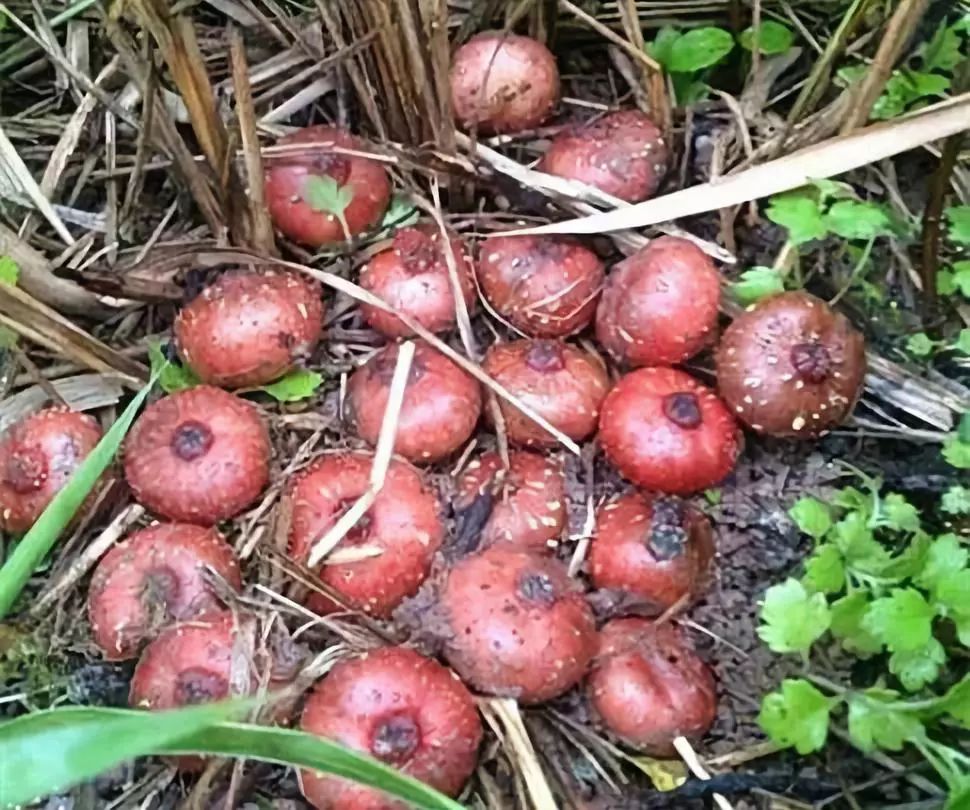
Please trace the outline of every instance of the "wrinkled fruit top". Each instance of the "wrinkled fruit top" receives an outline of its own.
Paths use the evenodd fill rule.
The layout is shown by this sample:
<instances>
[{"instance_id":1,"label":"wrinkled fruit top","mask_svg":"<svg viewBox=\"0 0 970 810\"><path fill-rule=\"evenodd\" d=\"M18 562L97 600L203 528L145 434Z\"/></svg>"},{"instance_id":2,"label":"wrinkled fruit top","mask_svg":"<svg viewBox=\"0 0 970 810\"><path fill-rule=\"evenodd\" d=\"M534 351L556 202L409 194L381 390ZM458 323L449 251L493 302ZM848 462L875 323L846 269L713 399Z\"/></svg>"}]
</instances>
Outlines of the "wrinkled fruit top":
<instances>
[{"instance_id":1,"label":"wrinkled fruit top","mask_svg":"<svg viewBox=\"0 0 970 810\"><path fill-rule=\"evenodd\" d=\"M354 236L380 223L390 200L391 183L381 163L366 157L331 151L333 146L348 150L365 150L364 145L347 131L332 126L320 125L302 129L281 139L278 146L319 143L323 145L272 156L266 159L265 188L267 205L275 226L289 238L313 248L344 242L346 235L338 214L341 209L350 236Z\"/></svg>"},{"instance_id":2,"label":"wrinkled fruit top","mask_svg":"<svg viewBox=\"0 0 970 810\"><path fill-rule=\"evenodd\" d=\"M268 482L271 447L268 434L257 409L249 403L220 389L200 386L166 396L149 406L137 420L126 441L124 459L126 478L136 498L152 511L171 520L206 525L234 516L255 500Z\"/></svg>"},{"instance_id":3,"label":"wrinkled fruit top","mask_svg":"<svg viewBox=\"0 0 970 810\"><path fill-rule=\"evenodd\" d=\"M595 646L595 627L593 615L577 582L568 576L565 566L556 559L495 545L495 547L455 563L441 592L441 604L451 631L444 648L445 657L466 682L487 693L513 697L525 703L539 703L562 694L578 682L585 673Z\"/></svg>"},{"instance_id":4,"label":"wrinkled fruit top","mask_svg":"<svg viewBox=\"0 0 970 810\"><path fill-rule=\"evenodd\" d=\"M667 169L669 154L665 141L660 130L649 117L637 110L625 110L606 115L593 122L568 129L555 138L537 168L542 171L591 185L611 195L631 203L641 202L654 195Z\"/></svg>"},{"instance_id":5,"label":"wrinkled fruit top","mask_svg":"<svg viewBox=\"0 0 970 810\"><path fill-rule=\"evenodd\" d=\"M689 241L674 237L660 237L615 266L608 277L596 312L596 338L617 361L632 366L676 364L685 361L708 345L716 332L721 291L720 275L709 257Z\"/></svg>"},{"instance_id":6,"label":"wrinkled fruit top","mask_svg":"<svg viewBox=\"0 0 970 810\"><path fill-rule=\"evenodd\" d=\"M213 529L187 524L170 524L162 523L137 531L111 550L100 562L91 580L88 607L94 639L109 660L122 660L136 656L144 643L151 640L165 627L176 621L186 620L217 609L221 604L207 581L209 568L237 592L242 586L239 568L234 551L220 534Z\"/></svg>"},{"instance_id":7,"label":"wrinkled fruit top","mask_svg":"<svg viewBox=\"0 0 970 810\"><path fill-rule=\"evenodd\" d=\"M337 664L317 686L306 702L301 721L302 729L367 754L451 796L457 795L475 768L482 730L473 696L447 668L404 647L385 647ZM339 778L306 771L301 774L302 791L310 803L322 810L395 810L401 806L379 791Z\"/></svg>"},{"instance_id":8,"label":"wrinkled fruit top","mask_svg":"<svg viewBox=\"0 0 970 810\"><path fill-rule=\"evenodd\" d=\"M841 424L849 417L862 390L866 367L864 338L841 313L835 312L824 301L801 291L780 294L762 301L736 319L725 332L717 352L718 391L739 419L755 431L771 435L809 438L817 436Z\"/></svg>"},{"instance_id":9,"label":"wrinkled fruit top","mask_svg":"<svg viewBox=\"0 0 970 810\"><path fill-rule=\"evenodd\" d=\"M181 310L175 324L175 332L181 356L203 382L222 387L236 388L262 385L281 377L298 362L309 357L320 337L323 324L323 309L319 284L290 273L235 272L224 275Z\"/></svg>"},{"instance_id":10,"label":"wrinkled fruit top","mask_svg":"<svg viewBox=\"0 0 970 810\"><path fill-rule=\"evenodd\" d=\"M0 440L0 529L13 533L26 532L102 437L100 426L92 417L59 407L42 410L30 415L13 426Z\"/></svg>"},{"instance_id":11,"label":"wrinkled fruit top","mask_svg":"<svg viewBox=\"0 0 970 810\"><path fill-rule=\"evenodd\" d=\"M431 223L400 229L396 232L391 245L376 255L360 270L360 286L384 300L397 311L408 315L431 332L443 332L453 328L456 322L456 306L445 244L437 224ZM450 243L461 293L467 310L471 310L475 299L473 260L468 248L456 234L450 232ZM373 306L362 304L361 311L370 326L388 337L402 337L412 333L397 316Z\"/></svg>"},{"instance_id":12,"label":"wrinkled fruit top","mask_svg":"<svg viewBox=\"0 0 970 810\"><path fill-rule=\"evenodd\" d=\"M740 450L740 432L725 406L712 391L684 372L660 367L639 369L622 377L606 398L601 411L599 437L607 457L627 479L646 489L676 494L687 494L715 486L732 470Z\"/></svg>"},{"instance_id":13,"label":"wrinkled fruit top","mask_svg":"<svg viewBox=\"0 0 970 810\"><path fill-rule=\"evenodd\" d=\"M442 543L444 532L436 499L417 470L405 463L394 460L390 465L382 488L372 506L330 554L318 571L321 580L342 594L352 607L385 618L407 597L415 593L427 575L434 555ZM368 489L373 456L367 453L336 453L322 456L289 484L284 501L291 516L289 546L290 555L302 564L306 563L312 547ZM310 608L320 613L328 613L340 608L323 594L312 592L308 601Z\"/></svg>"},{"instance_id":14,"label":"wrinkled fruit top","mask_svg":"<svg viewBox=\"0 0 970 810\"><path fill-rule=\"evenodd\" d=\"M451 97L455 118L463 128L484 133L516 132L538 126L549 116L559 99L560 79L555 58L543 44L529 37L493 31L477 34L454 53L451 74Z\"/></svg>"}]
</instances>

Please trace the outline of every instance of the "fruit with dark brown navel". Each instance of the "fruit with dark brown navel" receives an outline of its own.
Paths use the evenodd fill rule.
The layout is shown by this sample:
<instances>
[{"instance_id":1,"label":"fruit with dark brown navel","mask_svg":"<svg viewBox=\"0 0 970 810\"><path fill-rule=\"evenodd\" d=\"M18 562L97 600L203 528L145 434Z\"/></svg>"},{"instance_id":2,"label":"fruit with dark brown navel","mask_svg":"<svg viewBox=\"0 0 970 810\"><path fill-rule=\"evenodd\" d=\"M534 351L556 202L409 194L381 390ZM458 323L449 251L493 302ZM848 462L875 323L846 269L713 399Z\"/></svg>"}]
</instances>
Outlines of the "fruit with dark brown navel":
<instances>
[{"instance_id":1,"label":"fruit with dark brown navel","mask_svg":"<svg viewBox=\"0 0 970 810\"><path fill-rule=\"evenodd\" d=\"M849 417L862 390L866 367L864 338L845 317L811 294L799 291L783 293L761 301L736 319L725 332L717 352L718 390L738 419L757 432L771 435L809 438L817 436L841 424Z\"/></svg>"}]
</instances>

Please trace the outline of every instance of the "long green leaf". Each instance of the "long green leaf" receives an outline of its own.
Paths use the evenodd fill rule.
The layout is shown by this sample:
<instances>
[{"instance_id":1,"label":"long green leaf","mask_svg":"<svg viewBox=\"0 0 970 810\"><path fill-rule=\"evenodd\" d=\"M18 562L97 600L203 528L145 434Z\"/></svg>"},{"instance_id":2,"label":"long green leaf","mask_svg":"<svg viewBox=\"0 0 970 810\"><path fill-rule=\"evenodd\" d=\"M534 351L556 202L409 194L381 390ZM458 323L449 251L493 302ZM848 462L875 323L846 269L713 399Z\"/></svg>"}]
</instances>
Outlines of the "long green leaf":
<instances>
[{"instance_id":1,"label":"long green leaf","mask_svg":"<svg viewBox=\"0 0 970 810\"><path fill-rule=\"evenodd\" d=\"M0 570L0 620L8 614L30 577L54 545L60 534L70 522L114 457L141 406L154 384L154 378L138 392L124 411L53 499L35 523L22 539L10 557Z\"/></svg>"},{"instance_id":2,"label":"long green leaf","mask_svg":"<svg viewBox=\"0 0 970 810\"><path fill-rule=\"evenodd\" d=\"M29 714L0 725L0 807L22 805L48 794L69 788L129 759L151 753L171 742L244 711L249 702L236 702L210 704L169 712L146 713L137 711L90 708L65 708Z\"/></svg>"}]
</instances>

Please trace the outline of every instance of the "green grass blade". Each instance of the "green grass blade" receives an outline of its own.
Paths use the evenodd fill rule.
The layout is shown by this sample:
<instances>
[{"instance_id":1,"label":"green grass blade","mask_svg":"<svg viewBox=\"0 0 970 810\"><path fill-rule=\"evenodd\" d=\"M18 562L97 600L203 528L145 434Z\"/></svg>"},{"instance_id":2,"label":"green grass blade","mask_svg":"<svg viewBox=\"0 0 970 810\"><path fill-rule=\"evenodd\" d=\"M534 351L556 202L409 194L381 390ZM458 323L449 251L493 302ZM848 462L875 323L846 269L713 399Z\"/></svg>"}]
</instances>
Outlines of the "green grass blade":
<instances>
[{"instance_id":1,"label":"green grass blade","mask_svg":"<svg viewBox=\"0 0 970 810\"><path fill-rule=\"evenodd\" d=\"M154 384L154 378L139 391L121 415L50 503L36 522L24 536L0 571L0 620L7 615L29 579L54 545L60 534L69 523L103 473L111 463L141 406Z\"/></svg>"},{"instance_id":2,"label":"green grass blade","mask_svg":"<svg viewBox=\"0 0 970 810\"><path fill-rule=\"evenodd\" d=\"M0 807L22 805L48 794L62 790L89 779L124 761L154 752L161 746L245 711L251 700L203 705L177 711L150 713L136 711L94 708L64 708L30 714L0 725Z\"/></svg>"}]
</instances>

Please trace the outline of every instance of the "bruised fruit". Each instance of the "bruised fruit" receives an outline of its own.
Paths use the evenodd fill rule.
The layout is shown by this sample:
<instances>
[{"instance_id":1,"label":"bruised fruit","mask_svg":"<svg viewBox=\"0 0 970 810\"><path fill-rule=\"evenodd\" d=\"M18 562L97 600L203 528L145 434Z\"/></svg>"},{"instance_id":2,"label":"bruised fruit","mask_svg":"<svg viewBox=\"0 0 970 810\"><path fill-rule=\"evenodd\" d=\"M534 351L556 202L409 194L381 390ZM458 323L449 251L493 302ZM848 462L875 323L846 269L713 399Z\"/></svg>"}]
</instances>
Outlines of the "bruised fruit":
<instances>
[{"instance_id":1,"label":"bruised fruit","mask_svg":"<svg viewBox=\"0 0 970 810\"><path fill-rule=\"evenodd\" d=\"M532 340L492 345L482 365L483 370L521 402L543 417L568 437L580 441L595 431L601 405L609 389L609 379L601 364L584 351L559 341L547 340ZM501 399L499 403L509 441L515 444L532 447L553 447L557 443L554 437L512 405Z\"/></svg>"},{"instance_id":2,"label":"bruised fruit","mask_svg":"<svg viewBox=\"0 0 970 810\"><path fill-rule=\"evenodd\" d=\"M478 267L478 280L485 297L498 314L520 331L532 337L563 337L580 330L592 321L604 276L604 267L597 255L575 240L563 237L535 236L496 236L488 239L482 246Z\"/></svg>"},{"instance_id":3,"label":"bruised fruit","mask_svg":"<svg viewBox=\"0 0 970 810\"><path fill-rule=\"evenodd\" d=\"M192 618L219 608L220 602L207 581L206 574L209 568L237 592L243 586L235 553L222 536L213 529L187 524L156 524L136 532L109 552L100 562L92 578L88 602L88 608L94 639L108 660L122 660L135 657L145 642L150 641L165 627L175 622Z\"/></svg>"},{"instance_id":4,"label":"bruised fruit","mask_svg":"<svg viewBox=\"0 0 970 810\"><path fill-rule=\"evenodd\" d=\"M319 125L302 129L281 139L277 145L294 147L303 144L321 143L269 158L265 176L265 188L268 209L275 226L287 237L313 248L342 242L380 223L391 197L391 183L381 162L360 155L333 151L334 146L347 151L363 150L364 146L359 139L341 128ZM346 234L338 209L345 204L342 214L347 230Z\"/></svg>"},{"instance_id":5,"label":"bruised fruit","mask_svg":"<svg viewBox=\"0 0 970 810\"><path fill-rule=\"evenodd\" d=\"M650 118L637 110L625 110L606 115L593 122L571 128L556 136L538 167L542 171L591 185L606 193L631 203L641 202L654 195L667 169L668 150L661 131Z\"/></svg>"},{"instance_id":6,"label":"bruised fruit","mask_svg":"<svg viewBox=\"0 0 970 810\"><path fill-rule=\"evenodd\" d=\"M301 720L302 730L336 742L351 750L362 752L448 795L456 796L475 769L482 730L474 699L458 678L440 664L404 647L385 647L337 664L308 697ZM303 794L312 805L323 810L399 810L403 805L377 790L345 779L304 770L299 774Z\"/></svg>"},{"instance_id":7,"label":"bruised fruit","mask_svg":"<svg viewBox=\"0 0 970 810\"><path fill-rule=\"evenodd\" d=\"M559 99L560 77L554 56L543 44L532 38L498 31L488 31L474 36L454 53L450 78L452 106L456 120L463 128L484 133L502 133L515 132L536 127L549 116Z\"/></svg>"},{"instance_id":8,"label":"bruised fruit","mask_svg":"<svg viewBox=\"0 0 970 810\"><path fill-rule=\"evenodd\" d=\"M262 385L278 378L293 368L296 363L309 357L319 340L323 324L323 311L320 288L317 283L289 273L238 272L224 275L181 310L175 324L175 332L181 357L204 383L233 388Z\"/></svg>"},{"instance_id":9,"label":"bruised fruit","mask_svg":"<svg viewBox=\"0 0 970 810\"><path fill-rule=\"evenodd\" d=\"M22 533L28 530L103 436L100 427L92 417L60 407L52 407L31 414L13 426L0 441L0 529L13 533Z\"/></svg>"},{"instance_id":10,"label":"bruised fruit","mask_svg":"<svg viewBox=\"0 0 970 810\"><path fill-rule=\"evenodd\" d=\"M481 533L480 548L498 544L541 553L554 549L567 522L564 472L561 461L524 451L509 453L509 469L504 469L499 454L491 451L470 462L459 482L456 509L469 510L476 501L487 499L489 514Z\"/></svg>"},{"instance_id":11,"label":"bruised fruit","mask_svg":"<svg viewBox=\"0 0 970 810\"><path fill-rule=\"evenodd\" d=\"M257 498L268 482L271 447L267 430L253 405L218 388L201 386L166 396L148 407L136 422L125 444L125 475L135 497L153 512L175 521L209 525L236 515Z\"/></svg>"},{"instance_id":12,"label":"bruised fruit","mask_svg":"<svg viewBox=\"0 0 970 810\"><path fill-rule=\"evenodd\" d=\"M626 743L652 756L665 757L676 755L673 742L676 737L700 738L707 732L716 717L716 688L712 672L699 657L681 631L668 623L656 624L644 619L624 618L606 623L599 635L599 647L587 684L588 695L596 713L607 728Z\"/></svg>"},{"instance_id":13,"label":"bruised fruit","mask_svg":"<svg viewBox=\"0 0 970 810\"><path fill-rule=\"evenodd\" d=\"M698 593L706 583L714 550L711 524L698 510L677 498L656 496L634 492L607 503L597 511L595 532L588 556L591 578L596 588L622 590L644 601L659 613Z\"/></svg>"},{"instance_id":14,"label":"bruised fruit","mask_svg":"<svg viewBox=\"0 0 970 810\"><path fill-rule=\"evenodd\" d=\"M387 617L402 600L415 593L428 574L434 555L442 543L444 530L438 511L438 504L419 472L406 463L392 460L384 484L370 508L338 545L317 572L320 580L342 594L352 607L379 617ZM339 453L322 456L290 483L283 502L290 515L289 553L298 562L306 564L313 546L369 488L373 456L365 453ZM341 609L331 599L314 591L308 598L308 606L320 614Z\"/></svg>"},{"instance_id":15,"label":"bruised fruit","mask_svg":"<svg viewBox=\"0 0 970 810\"><path fill-rule=\"evenodd\" d=\"M436 224L398 229L390 247L374 256L361 270L360 283L363 288L381 298L397 311L409 316L431 332L442 332L450 329L456 324L456 305L444 242ZM476 299L472 260L466 248L456 235L449 234L459 284L466 308L470 309ZM370 326L388 337L399 337L411 334L411 330L396 316L377 307L361 304L361 311Z\"/></svg>"},{"instance_id":16,"label":"bruised fruit","mask_svg":"<svg viewBox=\"0 0 970 810\"><path fill-rule=\"evenodd\" d=\"M449 630L443 654L464 680L483 692L516 698L524 703L538 703L563 694L583 677L595 648L596 633L593 615L577 582L568 576L565 565L553 558L497 545L477 555L462 559L453 566L441 593L441 604Z\"/></svg>"},{"instance_id":17,"label":"bruised fruit","mask_svg":"<svg viewBox=\"0 0 970 810\"><path fill-rule=\"evenodd\" d=\"M709 344L716 331L721 289L720 276L709 257L690 241L674 237L661 237L615 266L607 278L597 309L595 322L597 339L617 361L633 366L676 364L688 359Z\"/></svg>"},{"instance_id":18,"label":"bruised fruit","mask_svg":"<svg viewBox=\"0 0 970 810\"><path fill-rule=\"evenodd\" d=\"M684 372L667 368L643 368L623 376L604 401L601 413L599 438L607 457L624 477L641 487L666 493L685 494L716 486L732 470L740 450L740 433L726 407L712 391Z\"/></svg>"},{"instance_id":19,"label":"bruised fruit","mask_svg":"<svg viewBox=\"0 0 970 810\"><path fill-rule=\"evenodd\" d=\"M850 415L861 393L866 369L864 338L844 316L816 297L801 291L778 294L762 301L736 319L725 332L717 353L718 391L740 420L757 432L771 435L808 438L817 436L843 423Z\"/></svg>"},{"instance_id":20,"label":"bruised fruit","mask_svg":"<svg viewBox=\"0 0 970 810\"><path fill-rule=\"evenodd\" d=\"M479 383L449 359L425 343L417 342L398 421L394 451L413 462L433 462L449 455L464 444L471 436L481 413L482 397ZM355 417L359 436L371 445L376 444L383 421L399 350L398 345L391 345L376 354L352 375L348 387L349 400Z\"/></svg>"}]
</instances>

